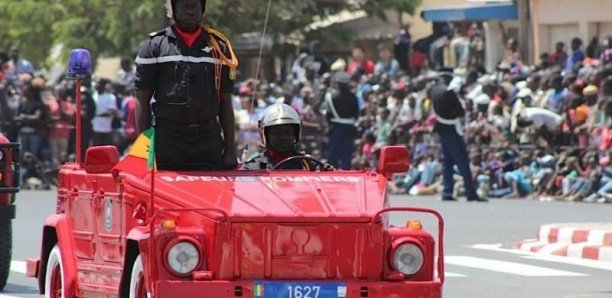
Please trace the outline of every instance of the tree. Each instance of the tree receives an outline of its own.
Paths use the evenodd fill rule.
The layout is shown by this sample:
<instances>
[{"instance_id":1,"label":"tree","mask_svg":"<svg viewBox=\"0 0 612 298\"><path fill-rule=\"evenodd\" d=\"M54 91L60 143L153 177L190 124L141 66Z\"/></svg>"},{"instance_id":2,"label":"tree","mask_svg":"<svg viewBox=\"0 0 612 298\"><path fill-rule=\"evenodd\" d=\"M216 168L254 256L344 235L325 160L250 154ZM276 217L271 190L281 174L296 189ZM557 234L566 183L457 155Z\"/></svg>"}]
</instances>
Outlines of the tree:
<instances>
[{"instance_id":1,"label":"tree","mask_svg":"<svg viewBox=\"0 0 612 298\"><path fill-rule=\"evenodd\" d=\"M405 13L413 15L418 7L422 4L422 0L363 0L360 8L364 10L370 15L376 16L386 20L385 11L394 11L401 15Z\"/></svg>"},{"instance_id":2,"label":"tree","mask_svg":"<svg viewBox=\"0 0 612 298\"><path fill-rule=\"evenodd\" d=\"M55 46L60 45L64 47L60 57L67 59L69 49L80 47L89 49L92 55L92 59L106 55L112 56L121 55L133 56L140 41L144 39L148 33L164 26L164 8L159 0L26 0L19 1L8 0L0 0L0 27L9 29L0 31L0 48L8 48L14 45L20 46L22 54L34 63L37 67L48 66L57 61L47 61L51 49Z\"/></svg>"},{"instance_id":3,"label":"tree","mask_svg":"<svg viewBox=\"0 0 612 298\"><path fill-rule=\"evenodd\" d=\"M57 7L47 0L42 0L38 1L32 0L15 1L5 0L0 0L0 29L0 48L7 50L13 46L19 46L23 56L34 62L40 66L39 62L44 61L48 56L53 42L53 38L50 24L52 24Z\"/></svg>"}]
</instances>

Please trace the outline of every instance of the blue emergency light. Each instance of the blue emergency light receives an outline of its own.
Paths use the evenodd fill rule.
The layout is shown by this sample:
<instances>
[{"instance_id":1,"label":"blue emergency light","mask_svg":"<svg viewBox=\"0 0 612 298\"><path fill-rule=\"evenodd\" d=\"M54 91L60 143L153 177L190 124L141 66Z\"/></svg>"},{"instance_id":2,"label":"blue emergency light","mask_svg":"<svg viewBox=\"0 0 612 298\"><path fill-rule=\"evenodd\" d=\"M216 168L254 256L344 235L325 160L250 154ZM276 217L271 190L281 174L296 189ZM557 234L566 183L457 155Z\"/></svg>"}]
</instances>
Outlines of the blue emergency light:
<instances>
[{"instance_id":1,"label":"blue emergency light","mask_svg":"<svg viewBox=\"0 0 612 298\"><path fill-rule=\"evenodd\" d=\"M92 72L90 51L83 49L73 49L71 52L69 62L67 76L68 79L73 79L77 80L84 79L91 77Z\"/></svg>"}]
</instances>

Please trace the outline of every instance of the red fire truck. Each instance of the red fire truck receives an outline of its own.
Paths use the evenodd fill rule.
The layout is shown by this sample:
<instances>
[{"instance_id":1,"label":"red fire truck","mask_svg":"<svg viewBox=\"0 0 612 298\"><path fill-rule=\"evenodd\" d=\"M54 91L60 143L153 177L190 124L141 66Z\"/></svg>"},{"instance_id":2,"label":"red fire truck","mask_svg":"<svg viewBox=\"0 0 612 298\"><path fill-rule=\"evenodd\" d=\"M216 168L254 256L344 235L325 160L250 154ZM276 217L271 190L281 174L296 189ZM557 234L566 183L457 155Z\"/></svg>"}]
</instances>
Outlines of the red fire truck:
<instances>
[{"instance_id":1,"label":"red fire truck","mask_svg":"<svg viewBox=\"0 0 612 298\"><path fill-rule=\"evenodd\" d=\"M266 298L441 297L443 280L443 219L436 211L419 208L392 208L387 197L387 183L392 174L408 170L409 153L406 147L389 147L382 149L378 171L335 171L327 172L284 170L201 172L148 171L135 153L120 161L115 146L89 148L84 163L68 164L61 169L58 180L56 213L48 217L44 225L40 256L27 262L28 275L38 278L40 291L48 297L259 297ZM390 212L427 213L437 220L436 238L422 227L420 221L412 220L399 226L389 224Z\"/></svg>"}]
</instances>

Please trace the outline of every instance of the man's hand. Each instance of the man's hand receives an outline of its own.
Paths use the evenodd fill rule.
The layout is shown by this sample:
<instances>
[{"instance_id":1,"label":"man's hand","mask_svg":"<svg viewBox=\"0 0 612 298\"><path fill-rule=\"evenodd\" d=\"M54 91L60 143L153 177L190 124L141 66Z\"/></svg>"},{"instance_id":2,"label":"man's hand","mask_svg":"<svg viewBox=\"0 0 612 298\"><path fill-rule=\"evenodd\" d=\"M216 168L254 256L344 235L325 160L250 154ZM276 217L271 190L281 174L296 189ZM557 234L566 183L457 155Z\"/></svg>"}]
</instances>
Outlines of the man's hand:
<instances>
[{"instance_id":1,"label":"man's hand","mask_svg":"<svg viewBox=\"0 0 612 298\"><path fill-rule=\"evenodd\" d=\"M223 154L223 164L222 166L224 170L235 170L237 167L237 158L235 153L227 152Z\"/></svg>"}]
</instances>

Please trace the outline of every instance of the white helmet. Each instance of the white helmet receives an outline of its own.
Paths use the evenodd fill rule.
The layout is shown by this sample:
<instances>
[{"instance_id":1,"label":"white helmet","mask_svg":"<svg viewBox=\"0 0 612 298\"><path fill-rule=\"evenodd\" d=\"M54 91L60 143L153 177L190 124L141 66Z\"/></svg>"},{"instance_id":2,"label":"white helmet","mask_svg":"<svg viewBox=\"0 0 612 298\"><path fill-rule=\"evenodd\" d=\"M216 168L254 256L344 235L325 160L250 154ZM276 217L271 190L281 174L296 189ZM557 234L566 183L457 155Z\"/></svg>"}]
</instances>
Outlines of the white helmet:
<instances>
[{"instance_id":1,"label":"white helmet","mask_svg":"<svg viewBox=\"0 0 612 298\"><path fill-rule=\"evenodd\" d=\"M267 147L267 134L266 129L273 126L282 125L291 125L295 126L296 142L299 142L301 129L301 120L299 114L290 106L286 104L282 103L276 103L266 108L260 121L259 122L260 137L262 138L263 145Z\"/></svg>"}]
</instances>

